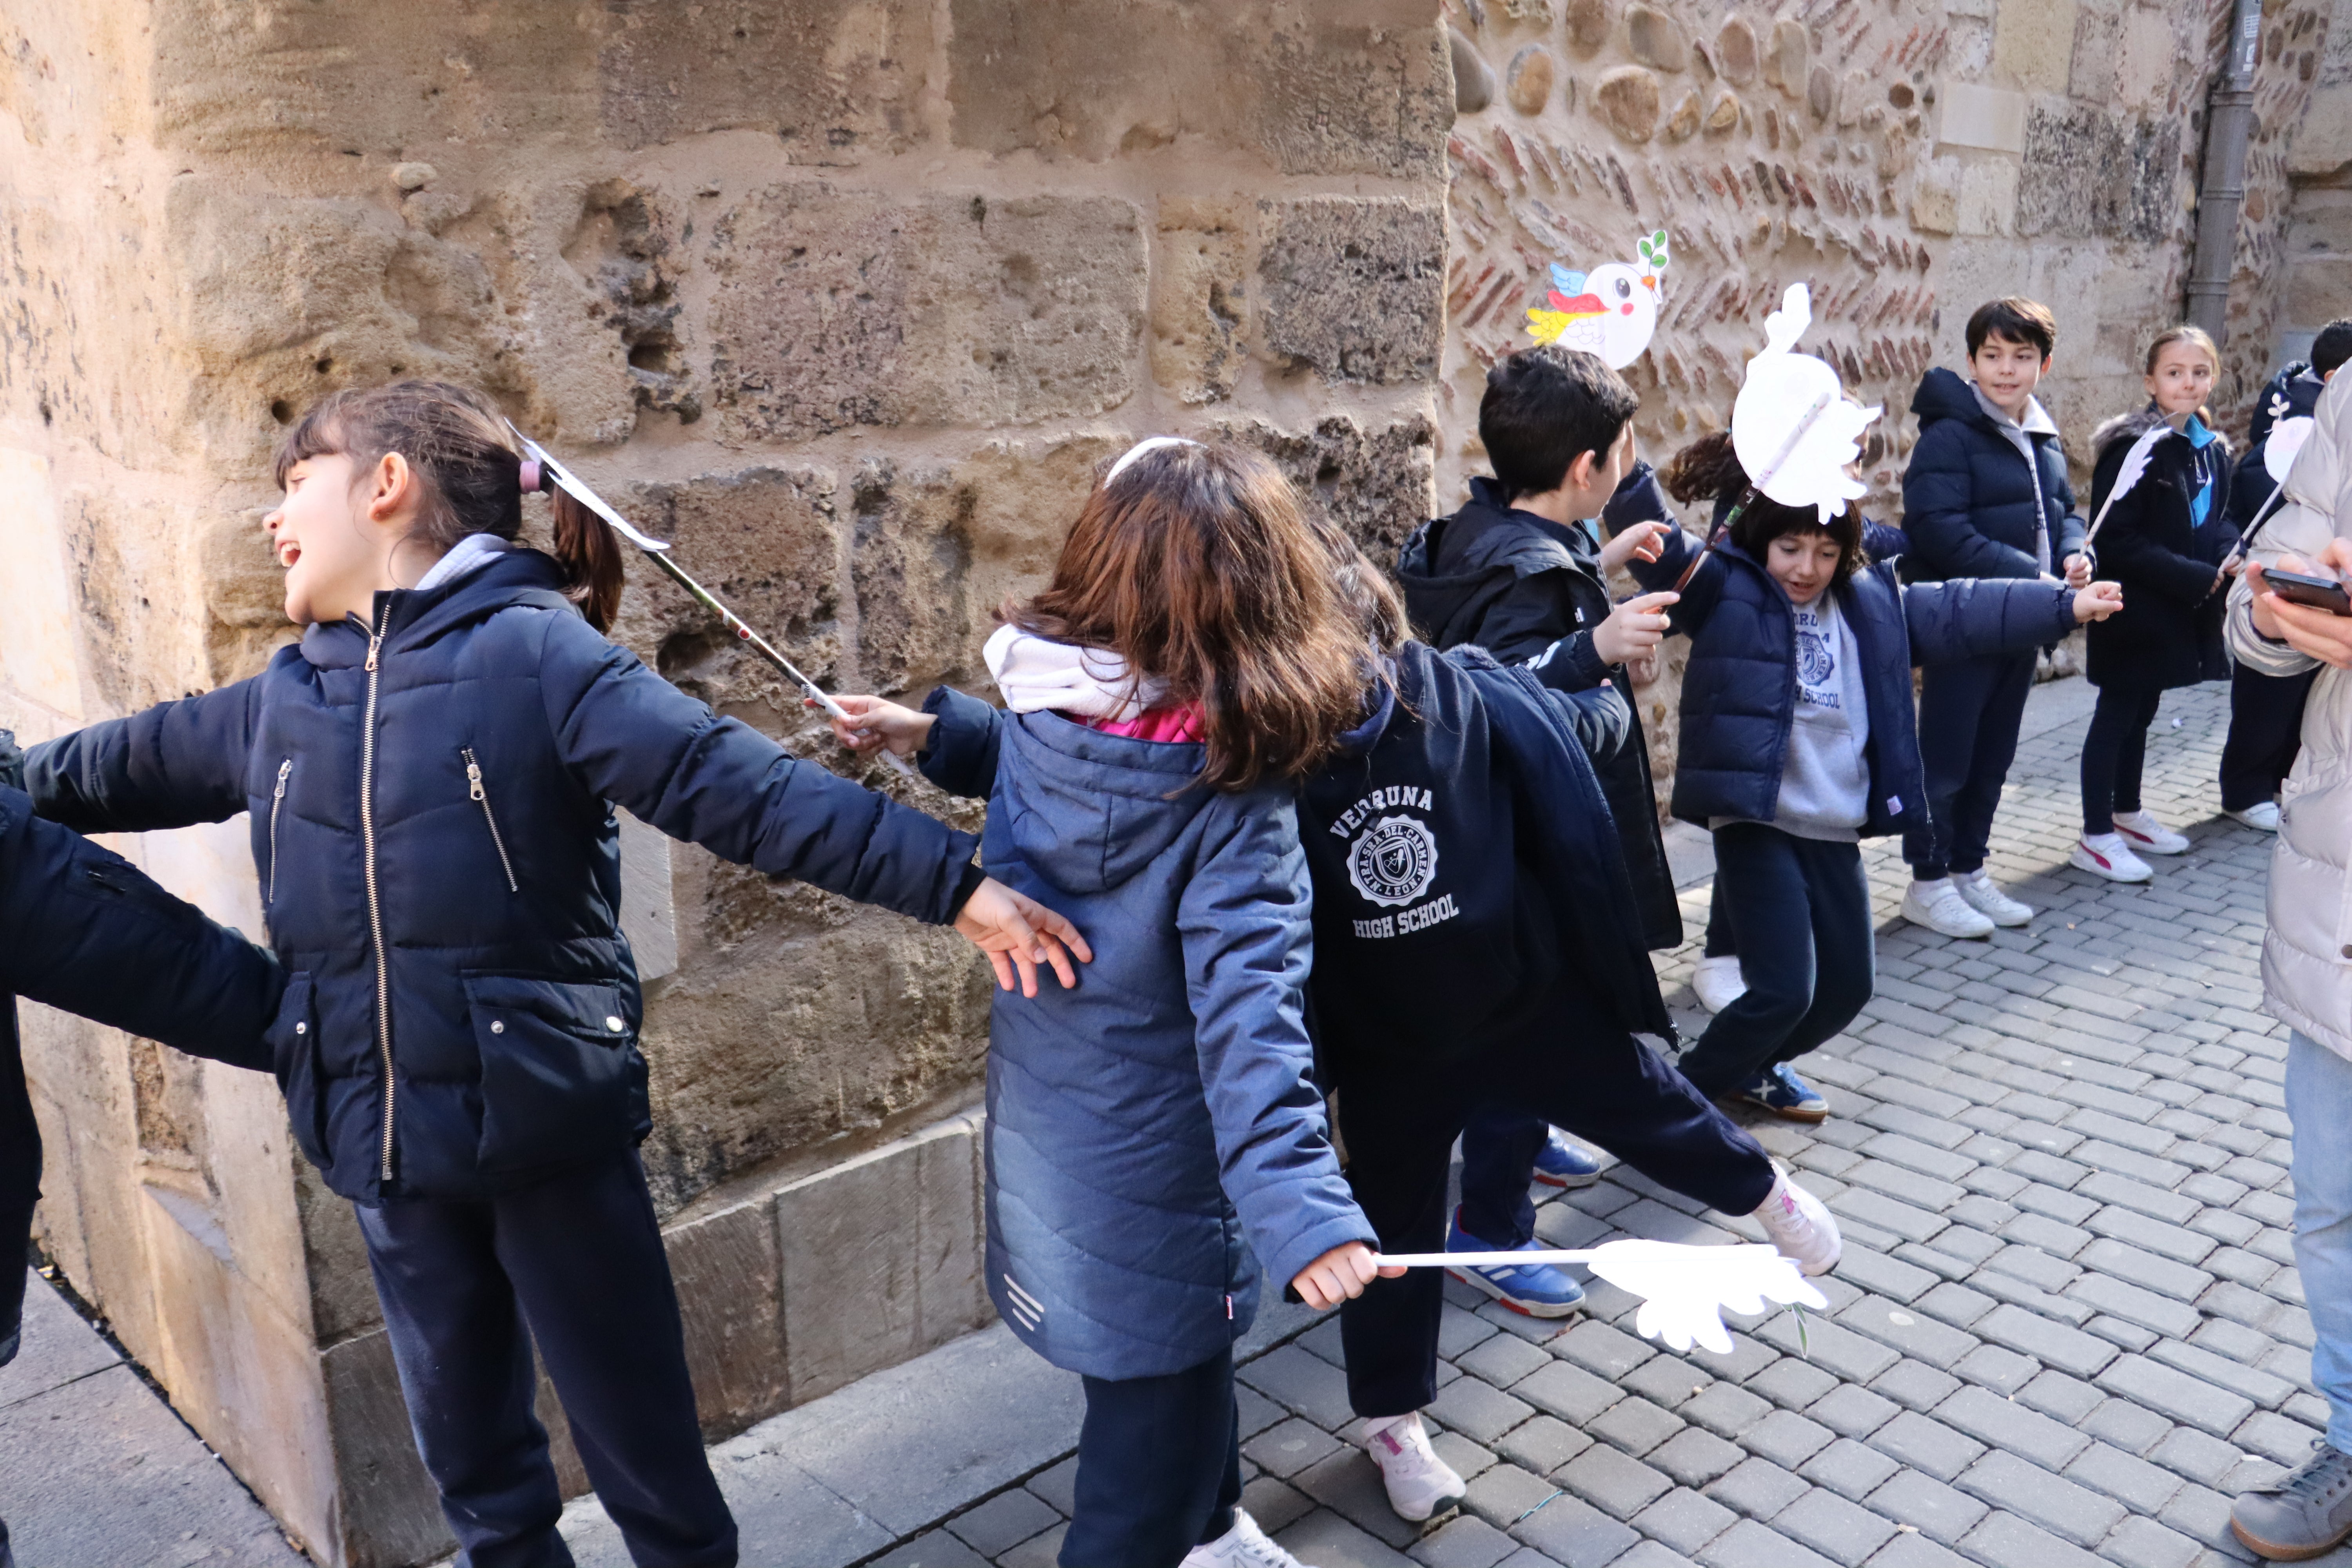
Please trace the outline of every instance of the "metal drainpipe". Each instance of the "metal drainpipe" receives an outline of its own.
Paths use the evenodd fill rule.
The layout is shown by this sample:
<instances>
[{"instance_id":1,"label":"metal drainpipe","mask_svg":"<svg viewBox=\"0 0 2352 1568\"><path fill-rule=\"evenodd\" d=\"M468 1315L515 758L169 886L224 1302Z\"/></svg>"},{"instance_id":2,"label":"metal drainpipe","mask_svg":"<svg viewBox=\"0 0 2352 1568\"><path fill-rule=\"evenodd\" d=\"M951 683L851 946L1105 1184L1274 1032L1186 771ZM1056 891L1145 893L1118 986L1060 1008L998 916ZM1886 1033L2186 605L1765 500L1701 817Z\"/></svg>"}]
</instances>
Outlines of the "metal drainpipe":
<instances>
[{"instance_id":1,"label":"metal drainpipe","mask_svg":"<svg viewBox=\"0 0 2352 1568\"><path fill-rule=\"evenodd\" d=\"M2262 0L2236 0L2231 23L2231 47L2221 79L2209 101L2207 135L2198 204L2198 228L2194 258L2185 291L2186 317L2221 342L2226 339L2225 319L2236 232L2243 204L2245 168L2253 113L2253 82L2259 54Z\"/></svg>"}]
</instances>

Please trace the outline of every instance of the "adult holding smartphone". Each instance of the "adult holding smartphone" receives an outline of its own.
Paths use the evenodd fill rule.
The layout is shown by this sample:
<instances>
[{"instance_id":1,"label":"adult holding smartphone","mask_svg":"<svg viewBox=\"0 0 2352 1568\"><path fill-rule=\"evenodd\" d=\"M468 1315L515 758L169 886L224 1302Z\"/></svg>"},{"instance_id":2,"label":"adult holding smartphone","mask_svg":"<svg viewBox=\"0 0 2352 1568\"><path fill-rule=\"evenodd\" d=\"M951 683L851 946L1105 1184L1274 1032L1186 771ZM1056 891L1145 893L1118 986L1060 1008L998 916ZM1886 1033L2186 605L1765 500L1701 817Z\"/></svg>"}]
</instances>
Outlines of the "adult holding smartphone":
<instances>
[{"instance_id":1,"label":"adult holding smartphone","mask_svg":"<svg viewBox=\"0 0 2352 1568\"><path fill-rule=\"evenodd\" d=\"M2292 1026L2284 1093L2292 1125L2296 1258L2314 1325L2313 1378L2330 1410L2326 1435L2305 1462L2276 1483L2241 1494L2232 1507L2232 1530L2247 1546L2267 1557L2295 1561L2318 1555L2352 1537L2352 947L2343 925L2352 868L2352 617L2284 598L2264 579L2270 569L2340 578L2352 573L2352 378L2336 377L2317 403L2315 432L2288 476L2284 510L2258 536L2229 602L2225 637L2240 663L2272 677L2318 669L2304 714L2302 751L2282 790L2282 813L2271 880L2263 971L2266 1011Z\"/></svg>"}]
</instances>

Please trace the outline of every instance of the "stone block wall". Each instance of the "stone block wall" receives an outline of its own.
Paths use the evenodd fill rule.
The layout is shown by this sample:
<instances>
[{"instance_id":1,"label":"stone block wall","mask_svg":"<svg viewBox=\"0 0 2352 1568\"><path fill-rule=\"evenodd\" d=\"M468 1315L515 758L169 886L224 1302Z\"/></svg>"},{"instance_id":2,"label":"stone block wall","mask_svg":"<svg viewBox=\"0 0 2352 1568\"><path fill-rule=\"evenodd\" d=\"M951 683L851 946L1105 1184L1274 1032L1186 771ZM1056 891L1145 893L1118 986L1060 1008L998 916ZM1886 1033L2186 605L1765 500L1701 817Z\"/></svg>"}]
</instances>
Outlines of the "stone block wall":
<instances>
[{"instance_id":1,"label":"stone block wall","mask_svg":"<svg viewBox=\"0 0 2352 1568\"><path fill-rule=\"evenodd\" d=\"M917 694L942 679L985 690L976 655L997 604L1037 585L1100 466L1145 433L1223 433L1267 450L1329 513L1385 551L1431 508L1443 326L1452 67L1430 0L840 0L369 5L354 0L21 0L0 16L0 535L12 566L0 633L0 721L32 740L250 674L289 634L261 532L272 442L321 393L413 374L479 384L830 687ZM987 970L961 941L630 831L624 914L646 965L656 1131L644 1152L671 1236L714 1435L933 1343L978 1321L971 1125L919 1132L975 1095L985 1043ZM323 1562L401 1564L446 1549L414 1459L354 1226L293 1153L273 1087L47 1015L32 1020L31 1067L50 1151L45 1245L192 1421ZM635 571L616 637L682 687L830 765L840 757L780 683L657 575ZM257 932L241 822L122 843L169 884ZM865 780L969 826L978 810L877 769ZM877 1238L922 1250L905 1273Z\"/></svg>"},{"instance_id":2,"label":"stone block wall","mask_svg":"<svg viewBox=\"0 0 2352 1568\"><path fill-rule=\"evenodd\" d=\"M2330 321L2352 316L2352 0L2334 0L2324 35L2309 54L2314 85L2285 160L2289 192L2265 296L2281 339L2282 358L2306 358L2311 338Z\"/></svg>"},{"instance_id":3,"label":"stone block wall","mask_svg":"<svg viewBox=\"0 0 2352 1568\"><path fill-rule=\"evenodd\" d=\"M2179 319L2191 246L2205 102L2230 14L2228 0L1898 0L1876 7L1801 3L1774 8L1710 0L1445 0L1460 112L1448 145L1454 185L1445 349L1439 374L1440 502L1451 507L1483 464L1475 425L1486 369L1527 342L1525 308L1542 301L1546 265L1633 260L1636 237L1664 227L1672 248L1656 339L1627 375L1643 398L1637 438L1654 462L1727 422L1746 359L1762 345L1760 321L1791 281L1811 282L1815 322L1801 346L1837 362L1850 394L1885 408L1863 453L1872 516L1900 521L1900 475L1917 431L1908 404L1927 368L1963 365L1966 318L1985 299L2021 292L2052 306L2061 341L2042 395L2062 427L2079 488L2086 489L2095 424L2141 403L2140 355L2154 331ZM2313 64L2330 0L2273 0L2257 86L2258 116L2218 414L2242 430L2246 402L2274 363L2289 169L2317 72ZM1662 807L1672 778L1681 647L1673 643L1658 679L1642 694ZM2297 279L2332 277L2317 260Z\"/></svg>"}]
</instances>

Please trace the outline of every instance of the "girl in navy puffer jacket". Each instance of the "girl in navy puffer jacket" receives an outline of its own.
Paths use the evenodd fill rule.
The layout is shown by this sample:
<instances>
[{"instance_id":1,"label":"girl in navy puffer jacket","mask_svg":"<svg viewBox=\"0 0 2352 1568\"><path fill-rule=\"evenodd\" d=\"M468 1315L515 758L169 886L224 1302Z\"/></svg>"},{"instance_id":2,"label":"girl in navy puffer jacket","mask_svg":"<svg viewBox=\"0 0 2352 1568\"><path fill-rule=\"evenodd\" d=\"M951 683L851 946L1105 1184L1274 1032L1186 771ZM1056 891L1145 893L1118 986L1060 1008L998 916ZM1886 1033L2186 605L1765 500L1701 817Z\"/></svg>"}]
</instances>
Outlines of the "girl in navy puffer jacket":
<instances>
[{"instance_id":1,"label":"girl in navy puffer jacket","mask_svg":"<svg viewBox=\"0 0 2352 1568\"><path fill-rule=\"evenodd\" d=\"M1323 548L1281 475L1255 454L1160 438L1121 460L1090 497L1063 549L1052 584L989 640L987 660L1010 712L941 687L918 713L866 697L840 700L857 717L835 728L855 750L887 743L950 791L991 800L982 854L992 873L1069 911L1104 943L1079 988L994 1013L988 1077L987 1288L1013 1331L1051 1362L1084 1374L1087 1401L1073 1518L1059 1560L1069 1568L1274 1567L1292 1563L1243 1512L1231 1348L1256 1310L1259 1268L1318 1308L1358 1295L1372 1276L1373 1229L1353 1202L1328 1141L1302 1010L1309 956L1310 884L1294 802L1296 784L1332 754L1381 673Z\"/></svg>"},{"instance_id":2,"label":"girl in navy puffer jacket","mask_svg":"<svg viewBox=\"0 0 2352 1568\"><path fill-rule=\"evenodd\" d=\"M277 463L285 500L266 520L287 577L287 612L307 633L253 679L66 736L29 753L26 786L43 814L87 831L140 831L249 814L268 933L289 978L268 1042L301 1149L357 1210L418 1446L467 1563L568 1563L545 1432L532 1414L534 1342L562 1399L591 1479L640 1563L733 1563L736 1531L704 1458L675 1295L635 1145L650 1129L636 973L619 926L615 805L720 856L964 931L998 959L1028 956L1067 926L978 872L971 838L783 752L772 740L686 696L604 637L623 584L617 542L568 496L556 506L557 558L512 545L535 477L493 404L459 387L415 382L329 397L289 432Z\"/></svg>"},{"instance_id":3,"label":"girl in navy puffer jacket","mask_svg":"<svg viewBox=\"0 0 2352 1568\"><path fill-rule=\"evenodd\" d=\"M1727 910L1748 990L1720 1011L1679 1066L1694 1085L1715 1097L1737 1097L1791 1121L1821 1121L1827 1105L1788 1064L1843 1030L1874 990L1874 941L1858 839L1923 826L1927 809L1910 686L1914 660L1969 657L2036 646L2120 605L2113 584L2076 590L2021 578L1896 585L1891 563L1864 567L1861 517L1851 508L1826 527L1812 508L1792 509L1759 496L1686 584L1670 620L1693 639L1683 687L1674 815L1713 830L1717 868L1716 893ZM1748 481L1725 434L1681 452L1664 474L1666 488L1684 502L1745 493ZM1676 531L1657 561L1631 566L1644 585L1669 586L1680 577L1696 547Z\"/></svg>"}]
</instances>

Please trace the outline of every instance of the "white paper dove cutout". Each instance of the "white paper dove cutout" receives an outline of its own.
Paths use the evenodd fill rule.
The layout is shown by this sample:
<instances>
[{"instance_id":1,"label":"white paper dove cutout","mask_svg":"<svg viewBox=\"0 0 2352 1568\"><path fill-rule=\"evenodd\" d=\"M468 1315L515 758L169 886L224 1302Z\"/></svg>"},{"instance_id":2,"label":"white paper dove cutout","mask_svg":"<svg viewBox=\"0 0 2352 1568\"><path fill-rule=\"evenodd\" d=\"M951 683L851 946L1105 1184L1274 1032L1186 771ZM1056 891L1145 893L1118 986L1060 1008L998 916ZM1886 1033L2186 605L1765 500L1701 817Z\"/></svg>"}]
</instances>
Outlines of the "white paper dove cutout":
<instances>
[{"instance_id":1,"label":"white paper dove cutout","mask_svg":"<svg viewBox=\"0 0 2352 1568\"><path fill-rule=\"evenodd\" d=\"M2093 544L2105 519L2117 500L2135 487L2144 475L2155 447L2175 432L2168 423L2159 420L2138 437L2126 454L2118 468L2116 478L2084 537L2083 548L2086 555L2091 555Z\"/></svg>"},{"instance_id":2,"label":"white paper dove cutout","mask_svg":"<svg viewBox=\"0 0 2352 1568\"><path fill-rule=\"evenodd\" d=\"M2316 427L2316 420L2312 416L2305 416L2279 420L2273 426L2264 447L2263 467L2274 482L2284 485L2294 461Z\"/></svg>"},{"instance_id":3,"label":"white paper dove cutout","mask_svg":"<svg viewBox=\"0 0 2352 1568\"><path fill-rule=\"evenodd\" d=\"M1379 1265L1414 1267L1483 1267L1581 1263L1599 1278L1642 1299L1635 1327L1643 1337L1659 1340L1680 1352L1696 1344L1718 1353L1729 1353L1733 1346L1719 1312L1762 1313L1769 1302L1827 1309L1827 1300L1800 1271L1795 1262L1765 1245L1691 1246L1643 1239L1620 1239L1589 1249L1392 1255L1377 1256Z\"/></svg>"},{"instance_id":4,"label":"white paper dove cutout","mask_svg":"<svg viewBox=\"0 0 2352 1568\"><path fill-rule=\"evenodd\" d=\"M1735 453L1759 489L1776 502L1791 507L1813 507L1825 524L1865 494L1865 487L1844 470L1860 458L1860 436L1883 410L1877 406L1864 408L1844 396L1836 370L1822 359L1795 352L1795 344L1811 324L1809 288L1801 282L1787 289L1780 307L1766 318L1767 347L1751 359L1734 405L1731 432ZM1826 400L1826 406L1807 430L1799 428L1810 411Z\"/></svg>"}]
</instances>

